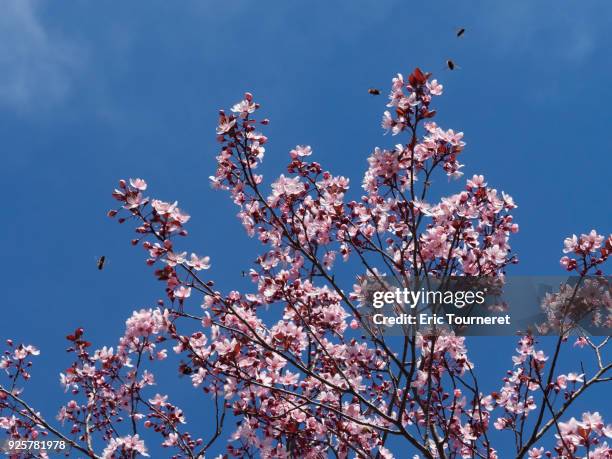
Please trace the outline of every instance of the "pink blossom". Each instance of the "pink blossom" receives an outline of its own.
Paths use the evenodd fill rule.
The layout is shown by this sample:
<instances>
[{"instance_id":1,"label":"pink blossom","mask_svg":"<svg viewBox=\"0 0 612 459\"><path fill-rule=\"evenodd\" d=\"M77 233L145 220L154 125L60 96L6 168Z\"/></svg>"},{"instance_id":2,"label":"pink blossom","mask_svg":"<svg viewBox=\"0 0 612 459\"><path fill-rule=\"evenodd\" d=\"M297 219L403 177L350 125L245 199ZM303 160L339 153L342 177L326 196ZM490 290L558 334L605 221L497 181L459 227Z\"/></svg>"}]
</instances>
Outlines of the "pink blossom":
<instances>
[{"instance_id":1,"label":"pink blossom","mask_svg":"<svg viewBox=\"0 0 612 459\"><path fill-rule=\"evenodd\" d=\"M539 363L543 364L544 363L548 360L548 358L544 353L544 352L540 350L538 351L533 351L532 358Z\"/></svg>"},{"instance_id":2,"label":"pink blossom","mask_svg":"<svg viewBox=\"0 0 612 459\"><path fill-rule=\"evenodd\" d=\"M267 199L271 206L276 206L278 203L281 197L289 197L296 196L305 191L305 187L299 177L287 178L282 173L279 178L272 186L272 195Z\"/></svg>"},{"instance_id":3,"label":"pink blossom","mask_svg":"<svg viewBox=\"0 0 612 459\"><path fill-rule=\"evenodd\" d=\"M576 235L575 234L570 238L566 238L564 241L564 247L563 252L566 253L573 252L578 246L578 240Z\"/></svg>"},{"instance_id":4,"label":"pink blossom","mask_svg":"<svg viewBox=\"0 0 612 459\"><path fill-rule=\"evenodd\" d=\"M588 344L586 337L582 336L581 336L577 338L574 344L574 346L578 346L578 347L582 348Z\"/></svg>"},{"instance_id":5,"label":"pink blossom","mask_svg":"<svg viewBox=\"0 0 612 459\"><path fill-rule=\"evenodd\" d=\"M176 207L178 203L175 200L175 202L171 204L163 201L157 200L153 200L151 204L155 210L159 215L169 215L173 212Z\"/></svg>"},{"instance_id":6,"label":"pink blossom","mask_svg":"<svg viewBox=\"0 0 612 459\"><path fill-rule=\"evenodd\" d=\"M474 187L476 188L480 187L484 187L488 186L484 179L484 175L474 175L471 179L467 180L467 186L470 187Z\"/></svg>"},{"instance_id":7,"label":"pink blossom","mask_svg":"<svg viewBox=\"0 0 612 459\"><path fill-rule=\"evenodd\" d=\"M140 178L136 178L134 179L130 178L129 181L130 185L140 191L144 191L147 189L147 185L146 181Z\"/></svg>"},{"instance_id":8,"label":"pink blossom","mask_svg":"<svg viewBox=\"0 0 612 459\"><path fill-rule=\"evenodd\" d=\"M245 99L231 107L231 111L239 114L241 118L245 118L249 114L253 113L256 109L255 104L251 101L245 98Z\"/></svg>"},{"instance_id":9,"label":"pink blossom","mask_svg":"<svg viewBox=\"0 0 612 459\"><path fill-rule=\"evenodd\" d=\"M598 234L595 230L591 230L591 231L588 235L582 234L580 240L580 248L584 251L593 252L600 248L604 239L604 237Z\"/></svg>"},{"instance_id":10,"label":"pink blossom","mask_svg":"<svg viewBox=\"0 0 612 459\"><path fill-rule=\"evenodd\" d=\"M197 271L209 269L210 267L210 257L207 256L200 258L194 253L192 253L188 262L187 260L187 264L195 270Z\"/></svg>"},{"instance_id":11,"label":"pink blossom","mask_svg":"<svg viewBox=\"0 0 612 459\"><path fill-rule=\"evenodd\" d=\"M186 298L190 297L191 293L191 287L186 287L182 285L181 285L174 290L174 295L177 299L182 300L186 299Z\"/></svg>"},{"instance_id":12,"label":"pink blossom","mask_svg":"<svg viewBox=\"0 0 612 459\"><path fill-rule=\"evenodd\" d=\"M578 374L571 372L567 374L567 380L568 382L577 383L583 383L584 381L583 376L585 375L583 374Z\"/></svg>"},{"instance_id":13,"label":"pink blossom","mask_svg":"<svg viewBox=\"0 0 612 459\"><path fill-rule=\"evenodd\" d=\"M383 115L381 125L384 130L385 128L385 132L387 133L393 128L395 123L394 122L389 111L385 111Z\"/></svg>"},{"instance_id":14,"label":"pink blossom","mask_svg":"<svg viewBox=\"0 0 612 459\"><path fill-rule=\"evenodd\" d=\"M164 262L173 267L187 262L186 258L187 252L177 253L171 252L171 251L166 254L166 257L164 261Z\"/></svg>"},{"instance_id":15,"label":"pink blossom","mask_svg":"<svg viewBox=\"0 0 612 459\"><path fill-rule=\"evenodd\" d=\"M567 387L567 383L568 379L566 375L559 375L556 382L557 386L561 389L566 389Z\"/></svg>"},{"instance_id":16,"label":"pink blossom","mask_svg":"<svg viewBox=\"0 0 612 459\"><path fill-rule=\"evenodd\" d=\"M312 154L312 150L310 146L306 146L298 145L292 150L291 150L290 154L291 158L295 159L309 156Z\"/></svg>"},{"instance_id":17,"label":"pink blossom","mask_svg":"<svg viewBox=\"0 0 612 459\"><path fill-rule=\"evenodd\" d=\"M379 453L381 458L384 459L394 459L394 455L388 449L384 447L379 447Z\"/></svg>"},{"instance_id":18,"label":"pink blossom","mask_svg":"<svg viewBox=\"0 0 612 459\"><path fill-rule=\"evenodd\" d=\"M429 90L432 95L438 96L442 95L443 89L443 85L439 84L437 80L435 79L427 83L427 86Z\"/></svg>"},{"instance_id":19,"label":"pink blossom","mask_svg":"<svg viewBox=\"0 0 612 459\"><path fill-rule=\"evenodd\" d=\"M128 193L126 196L126 203L124 207L127 209L134 209L144 204L145 203L145 199L142 194L143 193L138 192L136 193Z\"/></svg>"},{"instance_id":20,"label":"pink blossom","mask_svg":"<svg viewBox=\"0 0 612 459\"><path fill-rule=\"evenodd\" d=\"M216 129L216 133L221 135L227 133L234 127L236 123L236 119L230 119L224 116L222 116Z\"/></svg>"},{"instance_id":21,"label":"pink blossom","mask_svg":"<svg viewBox=\"0 0 612 459\"><path fill-rule=\"evenodd\" d=\"M532 448L528 453L530 459L541 459L544 453L544 448L542 447L538 448Z\"/></svg>"},{"instance_id":22,"label":"pink blossom","mask_svg":"<svg viewBox=\"0 0 612 459\"><path fill-rule=\"evenodd\" d=\"M127 453L135 452L141 454L142 456L149 457L143 440L140 440L139 435L137 434L133 436L128 435L124 437L116 438L112 438L102 454L102 459L111 459L116 451L124 451Z\"/></svg>"},{"instance_id":23,"label":"pink blossom","mask_svg":"<svg viewBox=\"0 0 612 459\"><path fill-rule=\"evenodd\" d=\"M150 403L155 406L160 407L165 404L169 396L165 395L156 394L154 398L153 399L149 399L149 403Z\"/></svg>"}]
</instances>

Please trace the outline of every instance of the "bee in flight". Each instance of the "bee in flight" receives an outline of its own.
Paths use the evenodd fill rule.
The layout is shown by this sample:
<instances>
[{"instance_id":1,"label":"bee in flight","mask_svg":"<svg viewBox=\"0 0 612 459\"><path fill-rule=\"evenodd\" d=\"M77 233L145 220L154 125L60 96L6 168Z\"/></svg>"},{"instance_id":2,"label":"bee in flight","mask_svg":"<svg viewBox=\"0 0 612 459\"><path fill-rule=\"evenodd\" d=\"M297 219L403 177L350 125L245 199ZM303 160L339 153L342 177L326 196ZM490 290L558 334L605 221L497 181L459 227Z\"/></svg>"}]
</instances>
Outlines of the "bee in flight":
<instances>
[{"instance_id":1,"label":"bee in flight","mask_svg":"<svg viewBox=\"0 0 612 459\"><path fill-rule=\"evenodd\" d=\"M458 37L462 37L464 34L466 30L465 28L458 28L456 32L456 36Z\"/></svg>"},{"instance_id":2,"label":"bee in flight","mask_svg":"<svg viewBox=\"0 0 612 459\"><path fill-rule=\"evenodd\" d=\"M455 62L449 59L446 62L446 66L450 71L454 70L458 67Z\"/></svg>"},{"instance_id":3,"label":"bee in flight","mask_svg":"<svg viewBox=\"0 0 612 459\"><path fill-rule=\"evenodd\" d=\"M368 91L369 94L374 95L380 95L381 93L379 89L375 88L369 88Z\"/></svg>"},{"instance_id":4,"label":"bee in flight","mask_svg":"<svg viewBox=\"0 0 612 459\"><path fill-rule=\"evenodd\" d=\"M96 262L97 268L98 270L102 270L104 268L106 260L106 257L103 255L97 259L97 264Z\"/></svg>"},{"instance_id":5,"label":"bee in flight","mask_svg":"<svg viewBox=\"0 0 612 459\"><path fill-rule=\"evenodd\" d=\"M188 365L182 362L181 362L179 366L179 372L180 376L187 376L193 374L193 369Z\"/></svg>"}]
</instances>

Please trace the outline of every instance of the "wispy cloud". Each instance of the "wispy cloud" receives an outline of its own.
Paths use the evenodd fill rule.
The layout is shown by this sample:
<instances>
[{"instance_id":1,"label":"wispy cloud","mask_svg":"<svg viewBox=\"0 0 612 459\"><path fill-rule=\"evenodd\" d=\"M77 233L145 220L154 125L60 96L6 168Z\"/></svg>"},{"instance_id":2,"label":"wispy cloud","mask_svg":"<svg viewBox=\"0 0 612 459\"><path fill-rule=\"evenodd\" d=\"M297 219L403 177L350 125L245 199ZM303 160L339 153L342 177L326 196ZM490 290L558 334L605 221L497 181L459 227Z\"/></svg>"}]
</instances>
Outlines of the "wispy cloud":
<instances>
[{"instance_id":1,"label":"wispy cloud","mask_svg":"<svg viewBox=\"0 0 612 459\"><path fill-rule=\"evenodd\" d=\"M81 51L79 47L62 37L50 31L41 20L38 0L3 0L0 18L0 107L26 113L50 107L62 102L69 95L75 77L79 70Z\"/></svg>"},{"instance_id":2,"label":"wispy cloud","mask_svg":"<svg viewBox=\"0 0 612 459\"><path fill-rule=\"evenodd\" d=\"M484 23L490 36L495 38L492 51L519 56L540 58L544 60L556 60L570 64L578 64L592 57L602 45L605 46L609 28L612 23L609 3L579 3L563 0L552 2L534 2L530 0L518 0L514 2L485 2L483 9ZM541 53L543 48L547 50L546 54Z\"/></svg>"}]
</instances>

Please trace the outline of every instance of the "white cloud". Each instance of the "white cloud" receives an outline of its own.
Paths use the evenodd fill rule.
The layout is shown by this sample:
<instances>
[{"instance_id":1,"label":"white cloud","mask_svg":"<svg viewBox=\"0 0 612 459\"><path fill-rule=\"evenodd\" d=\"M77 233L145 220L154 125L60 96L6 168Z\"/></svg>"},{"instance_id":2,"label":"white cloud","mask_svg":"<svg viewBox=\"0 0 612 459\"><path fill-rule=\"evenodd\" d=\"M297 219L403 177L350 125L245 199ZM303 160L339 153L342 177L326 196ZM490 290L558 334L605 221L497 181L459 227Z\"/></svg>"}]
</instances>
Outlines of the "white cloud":
<instances>
[{"instance_id":1,"label":"white cloud","mask_svg":"<svg viewBox=\"0 0 612 459\"><path fill-rule=\"evenodd\" d=\"M0 107L21 112L30 112L55 105L63 101L70 92L75 76L78 71L80 50L76 45L49 31L41 21L38 11L38 0L2 0L2 14L0 14Z\"/></svg>"}]
</instances>

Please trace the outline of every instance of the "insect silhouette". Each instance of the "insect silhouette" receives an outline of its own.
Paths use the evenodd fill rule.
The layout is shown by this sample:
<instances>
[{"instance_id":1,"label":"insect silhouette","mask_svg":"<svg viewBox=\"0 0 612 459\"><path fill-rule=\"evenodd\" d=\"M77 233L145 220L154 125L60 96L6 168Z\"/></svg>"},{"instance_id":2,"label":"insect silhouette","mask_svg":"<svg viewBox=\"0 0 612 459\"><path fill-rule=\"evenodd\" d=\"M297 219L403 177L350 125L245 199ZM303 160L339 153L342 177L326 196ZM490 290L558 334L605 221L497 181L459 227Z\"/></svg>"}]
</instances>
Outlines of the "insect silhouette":
<instances>
[{"instance_id":1,"label":"insect silhouette","mask_svg":"<svg viewBox=\"0 0 612 459\"><path fill-rule=\"evenodd\" d=\"M103 255L99 257L96 264L98 270L102 270L104 268L106 260L106 257Z\"/></svg>"},{"instance_id":2,"label":"insect silhouette","mask_svg":"<svg viewBox=\"0 0 612 459\"><path fill-rule=\"evenodd\" d=\"M181 362L181 363L179 366L179 372L181 376L189 375L193 374L193 369L185 363Z\"/></svg>"},{"instance_id":3,"label":"insect silhouette","mask_svg":"<svg viewBox=\"0 0 612 459\"><path fill-rule=\"evenodd\" d=\"M465 28L458 28L456 32L456 36L458 37L462 37L464 34L466 30Z\"/></svg>"},{"instance_id":4,"label":"insect silhouette","mask_svg":"<svg viewBox=\"0 0 612 459\"><path fill-rule=\"evenodd\" d=\"M446 65L449 70L454 70L458 67L455 62L449 59L446 61Z\"/></svg>"},{"instance_id":5,"label":"insect silhouette","mask_svg":"<svg viewBox=\"0 0 612 459\"><path fill-rule=\"evenodd\" d=\"M375 88L369 88L368 91L369 94L374 95L380 95L381 93L379 89Z\"/></svg>"}]
</instances>

